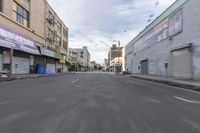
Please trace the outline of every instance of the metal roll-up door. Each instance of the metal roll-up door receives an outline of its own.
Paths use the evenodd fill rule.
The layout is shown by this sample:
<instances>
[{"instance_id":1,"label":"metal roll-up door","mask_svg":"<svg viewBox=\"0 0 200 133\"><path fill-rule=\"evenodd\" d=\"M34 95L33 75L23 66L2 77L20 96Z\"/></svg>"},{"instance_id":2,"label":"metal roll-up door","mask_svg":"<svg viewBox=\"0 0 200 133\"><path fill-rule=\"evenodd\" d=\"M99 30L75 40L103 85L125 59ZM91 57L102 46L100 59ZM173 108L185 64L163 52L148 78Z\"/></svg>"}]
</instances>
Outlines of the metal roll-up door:
<instances>
[{"instance_id":1,"label":"metal roll-up door","mask_svg":"<svg viewBox=\"0 0 200 133\"><path fill-rule=\"evenodd\" d=\"M12 74L28 74L30 71L30 59L28 58L17 57L13 57L12 60Z\"/></svg>"},{"instance_id":2,"label":"metal roll-up door","mask_svg":"<svg viewBox=\"0 0 200 133\"><path fill-rule=\"evenodd\" d=\"M143 74L147 75L148 73L148 60L144 60L142 61L141 62L141 74Z\"/></svg>"},{"instance_id":3,"label":"metal roll-up door","mask_svg":"<svg viewBox=\"0 0 200 133\"><path fill-rule=\"evenodd\" d=\"M52 73L56 73L56 63L55 59L51 58L48 57L47 60L47 67L51 72Z\"/></svg>"},{"instance_id":4,"label":"metal roll-up door","mask_svg":"<svg viewBox=\"0 0 200 133\"><path fill-rule=\"evenodd\" d=\"M67 72L68 70L68 68L65 64L63 67L63 72Z\"/></svg>"},{"instance_id":5,"label":"metal roll-up door","mask_svg":"<svg viewBox=\"0 0 200 133\"><path fill-rule=\"evenodd\" d=\"M0 54L0 71L2 71L3 67L3 56L4 55Z\"/></svg>"},{"instance_id":6,"label":"metal roll-up door","mask_svg":"<svg viewBox=\"0 0 200 133\"><path fill-rule=\"evenodd\" d=\"M183 48L185 49L175 50L177 51L172 51L172 73L174 77L185 78L192 78L192 51L191 53L190 48Z\"/></svg>"},{"instance_id":7,"label":"metal roll-up door","mask_svg":"<svg viewBox=\"0 0 200 133\"><path fill-rule=\"evenodd\" d=\"M51 73L55 73L56 71L55 70L55 66L56 68L55 64L53 64L47 63L47 67L50 71Z\"/></svg>"},{"instance_id":8,"label":"metal roll-up door","mask_svg":"<svg viewBox=\"0 0 200 133\"><path fill-rule=\"evenodd\" d=\"M58 63L56 65L57 70L58 69L62 69L62 64Z\"/></svg>"}]
</instances>

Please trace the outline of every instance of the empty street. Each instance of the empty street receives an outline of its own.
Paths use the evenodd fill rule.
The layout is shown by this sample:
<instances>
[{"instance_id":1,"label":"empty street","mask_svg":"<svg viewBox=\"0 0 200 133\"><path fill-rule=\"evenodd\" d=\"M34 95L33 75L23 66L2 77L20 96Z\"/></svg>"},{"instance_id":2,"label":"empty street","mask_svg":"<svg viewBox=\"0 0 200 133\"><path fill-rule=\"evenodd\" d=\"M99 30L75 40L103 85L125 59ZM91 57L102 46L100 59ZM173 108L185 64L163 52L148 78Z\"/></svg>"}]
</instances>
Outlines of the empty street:
<instances>
[{"instance_id":1,"label":"empty street","mask_svg":"<svg viewBox=\"0 0 200 133\"><path fill-rule=\"evenodd\" d=\"M147 81L140 80L108 73L95 72L91 73L82 73L70 74L34 79L17 80L9 82L4 82L0 83L0 133L200 133L200 94L197 92L181 89Z\"/></svg>"}]
</instances>

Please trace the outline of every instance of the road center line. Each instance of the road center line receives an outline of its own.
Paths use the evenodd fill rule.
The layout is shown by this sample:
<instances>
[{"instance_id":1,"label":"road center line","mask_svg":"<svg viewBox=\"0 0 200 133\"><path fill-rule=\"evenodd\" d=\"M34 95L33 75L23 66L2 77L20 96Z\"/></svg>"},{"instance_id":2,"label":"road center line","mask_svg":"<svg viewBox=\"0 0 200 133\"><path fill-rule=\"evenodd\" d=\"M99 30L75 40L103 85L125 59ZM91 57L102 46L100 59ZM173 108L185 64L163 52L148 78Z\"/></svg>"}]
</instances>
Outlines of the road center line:
<instances>
[{"instance_id":1,"label":"road center line","mask_svg":"<svg viewBox=\"0 0 200 133\"><path fill-rule=\"evenodd\" d=\"M77 80L73 80L72 83L75 83L79 81L79 79L75 79Z\"/></svg>"},{"instance_id":2,"label":"road center line","mask_svg":"<svg viewBox=\"0 0 200 133\"><path fill-rule=\"evenodd\" d=\"M174 96L175 98L183 101L186 102L194 104L200 104L200 101L191 100L185 99L180 97Z\"/></svg>"}]
</instances>

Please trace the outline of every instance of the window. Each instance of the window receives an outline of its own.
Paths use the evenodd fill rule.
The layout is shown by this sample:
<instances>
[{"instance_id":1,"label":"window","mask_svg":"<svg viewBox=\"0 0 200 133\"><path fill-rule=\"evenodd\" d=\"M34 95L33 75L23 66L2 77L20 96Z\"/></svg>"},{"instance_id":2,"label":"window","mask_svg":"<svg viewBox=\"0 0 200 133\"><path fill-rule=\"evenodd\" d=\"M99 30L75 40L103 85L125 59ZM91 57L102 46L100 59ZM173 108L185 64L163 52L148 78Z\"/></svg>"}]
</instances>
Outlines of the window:
<instances>
[{"instance_id":1,"label":"window","mask_svg":"<svg viewBox=\"0 0 200 133\"><path fill-rule=\"evenodd\" d=\"M53 39L53 31L52 30L48 28L48 38L51 42Z\"/></svg>"},{"instance_id":2,"label":"window","mask_svg":"<svg viewBox=\"0 0 200 133\"><path fill-rule=\"evenodd\" d=\"M0 12L4 11L3 10L3 0L0 0Z\"/></svg>"},{"instance_id":3,"label":"window","mask_svg":"<svg viewBox=\"0 0 200 133\"><path fill-rule=\"evenodd\" d=\"M60 47L61 45L61 39L58 35L57 37L57 43Z\"/></svg>"},{"instance_id":4,"label":"window","mask_svg":"<svg viewBox=\"0 0 200 133\"><path fill-rule=\"evenodd\" d=\"M64 27L63 29L63 36L66 38L68 38L68 32Z\"/></svg>"},{"instance_id":5,"label":"window","mask_svg":"<svg viewBox=\"0 0 200 133\"><path fill-rule=\"evenodd\" d=\"M82 55L80 55L80 58L84 58L84 56Z\"/></svg>"},{"instance_id":6,"label":"window","mask_svg":"<svg viewBox=\"0 0 200 133\"><path fill-rule=\"evenodd\" d=\"M179 10L169 17L169 36L173 36L178 34L182 32L183 28L183 12L181 8L180 10Z\"/></svg>"},{"instance_id":7,"label":"window","mask_svg":"<svg viewBox=\"0 0 200 133\"><path fill-rule=\"evenodd\" d=\"M49 10L48 14L48 18L49 20L53 20L53 15Z\"/></svg>"},{"instance_id":8,"label":"window","mask_svg":"<svg viewBox=\"0 0 200 133\"><path fill-rule=\"evenodd\" d=\"M68 43L67 42L63 40L63 48L67 50L68 48Z\"/></svg>"},{"instance_id":9,"label":"window","mask_svg":"<svg viewBox=\"0 0 200 133\"><path fill-rule=\"evenodd\" d=\"M57 31L60 32L61 32L62 28L61 30L61 24L58 20L57 22Z\"/></svg>"},{"instance_id":10,"label":"window","mask_svg":"<svg viewBox=\"0 0 200 133\"><path fill-rule=\"evenodd\" d=\"M16 21L22 24L27 27L29 27L29 12L23 8L23 7L18 4L19 3L14 2L13 5L13 16Z\"/></svg>"}]
</instances>

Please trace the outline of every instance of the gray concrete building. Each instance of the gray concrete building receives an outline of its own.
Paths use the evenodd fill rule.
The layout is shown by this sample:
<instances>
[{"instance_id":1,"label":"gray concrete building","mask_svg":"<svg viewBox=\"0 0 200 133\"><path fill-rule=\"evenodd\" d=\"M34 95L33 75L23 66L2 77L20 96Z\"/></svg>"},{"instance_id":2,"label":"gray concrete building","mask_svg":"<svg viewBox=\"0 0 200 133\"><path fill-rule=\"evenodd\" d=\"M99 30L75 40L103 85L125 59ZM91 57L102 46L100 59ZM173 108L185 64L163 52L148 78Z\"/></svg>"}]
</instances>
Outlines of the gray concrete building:
<instances>
[{"instance_id":1,"label":"gray concrete building","mask_svg":"<svg viewBox=\"0 0 200 133\"><path fill-rule=\"evenodd\" d=\"M84 52L83 59L83 65L86 69L87 68L90 66L90 61L91 57L87 47L85 45L83 48L83 54Z\"/></svg>"},{"instance_id":2,"label":"gray concrete building","mask_svg":"<svg viewBox=\"0 0 200 133\"><path fill-rule=\"evenodd\" d=\"M172 77L192 79L200 79L200 30L199 26L200 22L200 7L200 0L178 0L172 5L133 39L125 48L125 69L132 73L152 75L167 76Z\"/></svg>"}]
</instances>

